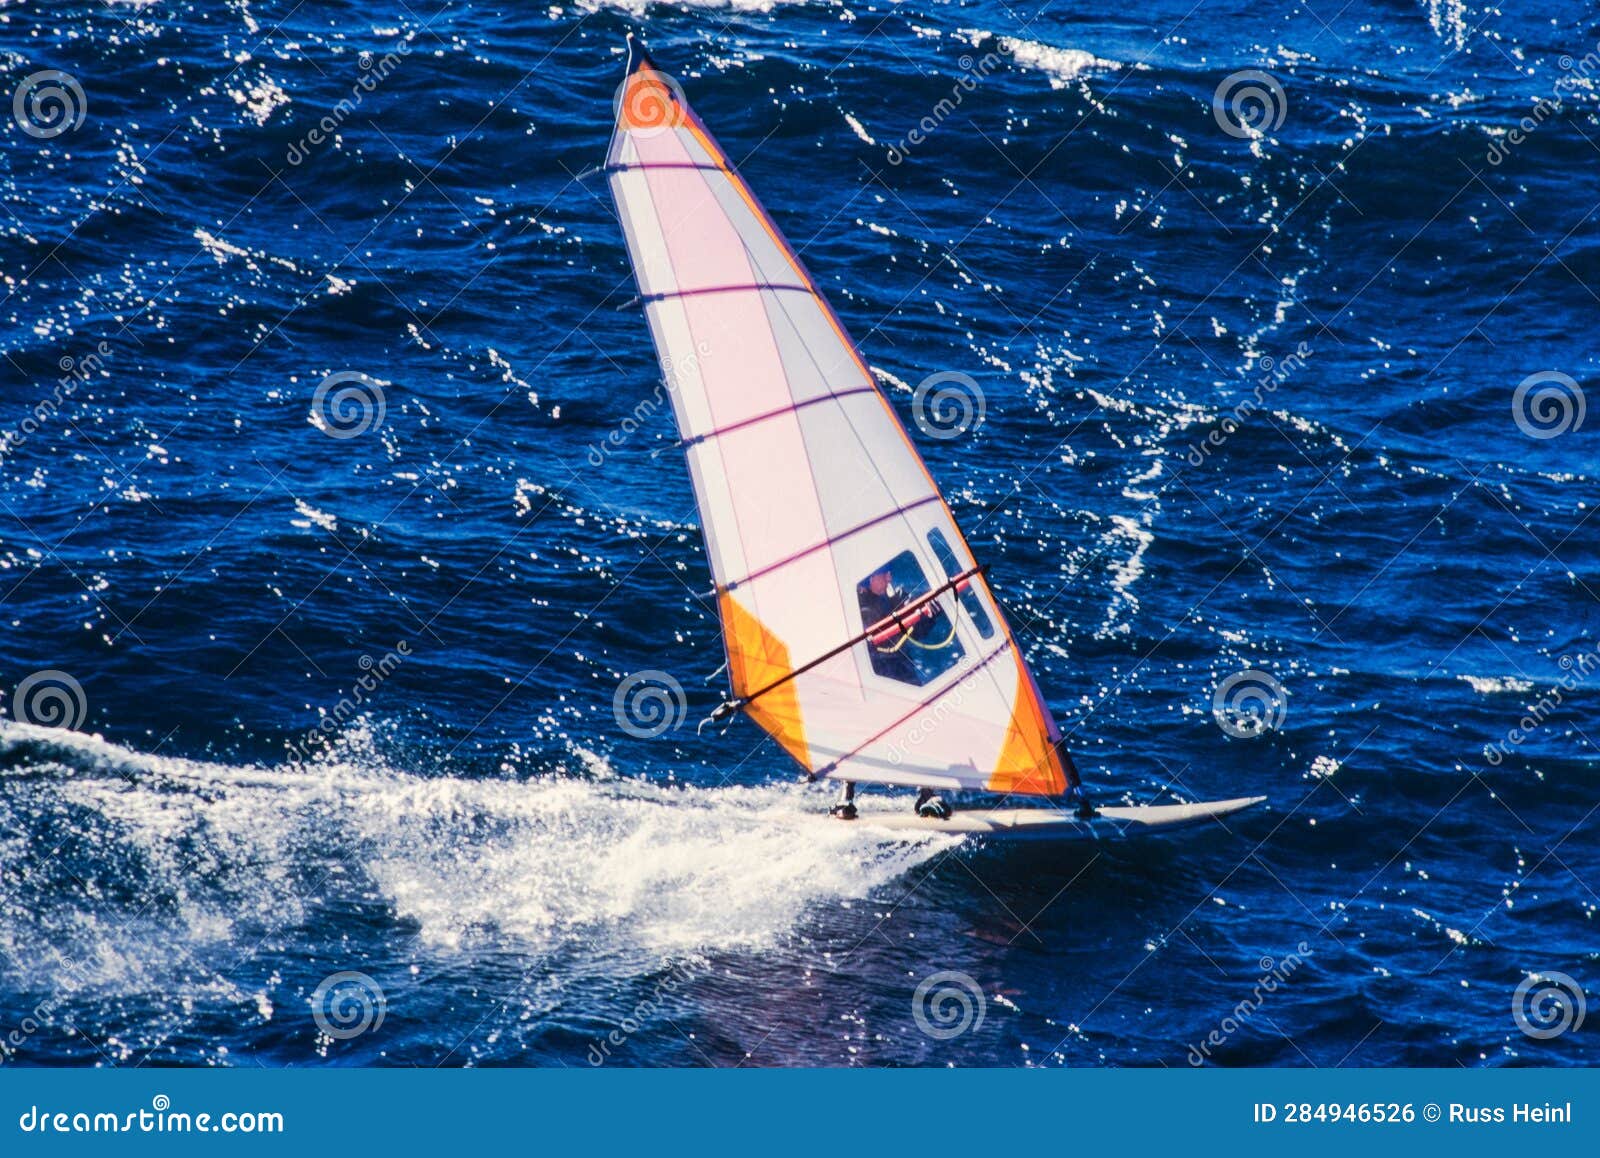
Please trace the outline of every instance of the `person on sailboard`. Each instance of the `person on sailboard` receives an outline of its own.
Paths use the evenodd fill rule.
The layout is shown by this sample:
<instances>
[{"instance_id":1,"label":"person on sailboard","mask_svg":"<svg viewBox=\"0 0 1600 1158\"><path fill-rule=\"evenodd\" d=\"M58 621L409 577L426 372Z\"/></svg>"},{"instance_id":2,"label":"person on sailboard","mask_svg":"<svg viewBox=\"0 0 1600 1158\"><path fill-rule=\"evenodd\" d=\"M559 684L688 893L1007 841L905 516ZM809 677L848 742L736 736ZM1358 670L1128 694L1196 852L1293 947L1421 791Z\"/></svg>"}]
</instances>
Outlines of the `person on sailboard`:
<instances>
[{"instance_id":1,"label":"person on sailboard","mask_svg":"<svg viewBox=\"0 0 1600 1158\"><path fill-rule=\"evenodd\" d=\"M907 593L894 585L892 572L887 566L874 572L858 586L858 597L864 625L869 628L887 619L907 601ZM889 642L881 645L869 640L873 670L878 674L912 684L922 684L924 679L911 656L903 647L917 628L906 626ZM947 820L952 810L932 789L922 788L913 806L918 815ZM839 797L829 812L838 819L853 820L858 815L854 801L855 783L846 780L842 785Z\"/></svg>"},{"instance_id":2,"label":"person on sailboard","mask_svg":"<svg viewBox=\"0 0 1600 1158\"><path fill-rule=\"evenodd\" d=\"M871 628L887 619L906 602L906 593L894 585L891 570L886 567L873 572L858 588L858 596L864 627ZM910 653L905 647L909 631L902 630L892 641L884 644L870 643L873 669L877 674L911 684L920 684L922 680Z\"/></svg>"}]
</instances>

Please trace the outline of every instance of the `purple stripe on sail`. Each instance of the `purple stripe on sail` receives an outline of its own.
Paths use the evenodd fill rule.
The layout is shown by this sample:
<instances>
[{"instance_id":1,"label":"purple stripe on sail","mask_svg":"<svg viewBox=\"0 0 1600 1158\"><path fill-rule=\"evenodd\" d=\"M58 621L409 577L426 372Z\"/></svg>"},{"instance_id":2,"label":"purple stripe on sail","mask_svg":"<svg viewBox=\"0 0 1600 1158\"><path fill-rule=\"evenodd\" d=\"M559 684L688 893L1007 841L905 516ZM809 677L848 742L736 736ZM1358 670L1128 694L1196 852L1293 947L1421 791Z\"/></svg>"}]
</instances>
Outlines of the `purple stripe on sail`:
<instances>
[{"instance_id":1,"label":"purple stripe on sail","mask_svg":"<svg viewBox=\"0 0 1600 1158\"><path fill-rule=\"evenodd\" d=\"M952 683L916 705L913 709L897 719L853 749L840 755L812 774L812 778L819 778L827 775L845 761L850 759L946 695L956 686L980 672L1001 655L1014 646L1014 642L1007 638L967 672L961 674Z\"/></svg>"},{"instance_id":2,"label":"purple stripe on sail","mask_svg":"<svg viewBox=\"0 0 1600 1158\"><path fill-rule=\"evenodd\" d=\"M803 400L785 407L763 413L683 440L682 446L687 449L707 440L738 431L774 418L781 417L811 406L857 395L877 392L874 386L859 386L848 389Z\"/></svg>"},{"instance_id":3,"label":"purple stripe on sail","mask_svg":"<svg viewBox=\"0 0 1600 1158\"><path fill-rule=\"evenodd\" d=\"M936 493L887 512L825 539L757 570L738 580L723 585L722 590L729 591L806 557L854 535L928 504L940 502L940 496Z\"/></svg>"},{"instance_id":4,"label":"purple stripe on sail","mask_svg":"<svg viewBox=\"0 0 1600 1158\"><path fill-rule=\"evenodd\" d=\"M668 169L699 170L726 173L726 169L720 165L688 162L666 162L634 163L621 162L603 166L605 172L621 172L635 170Z\"/></svg>"},{"instance_id":5,"label":"purple stripe on sail","mask_svg":"<svg viewBox=\"0 0 1600 1158\"><path fill-rule=\"evenodd\" d=\"M649 304L671 298L678 298L711 294L760 291L783 291L798 292L813 296L816 292L812 287L801 285L777 283L751 283L744 284L695 288L641 295L640 301L645 304Z\"/></svg>"}]
</instances>

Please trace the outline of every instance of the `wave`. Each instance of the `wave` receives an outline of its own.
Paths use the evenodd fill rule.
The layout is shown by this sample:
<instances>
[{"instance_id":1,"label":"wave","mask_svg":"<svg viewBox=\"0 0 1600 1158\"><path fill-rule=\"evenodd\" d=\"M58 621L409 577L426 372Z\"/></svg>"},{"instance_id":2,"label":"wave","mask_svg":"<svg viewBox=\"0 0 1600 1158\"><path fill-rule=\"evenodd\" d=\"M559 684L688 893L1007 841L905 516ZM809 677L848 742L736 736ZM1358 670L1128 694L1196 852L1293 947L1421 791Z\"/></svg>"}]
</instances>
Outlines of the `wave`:
<instances>
[{"instance_id":1,"label":"wave","mask_svg":"<svg viewBox=\"0 0 1600 1158\"><path fill-rule=\"evenodd\" d=\"M1121 62L1100 58L1085 50L1073 48L1063 48L1028 40L1006 36L999 39L1002 47L1020 67L1042 72L1048 77L1051 88L1062 88L1087 73L1117 70L1125 67Z\"/></svg>"},{"instance_id":2,"label":"wave","mask_svg":"<svg viewBox=\"0 0 1600 1158\"><path fill-rule=\"evenodd\" d=\"M485 950L530 954L559 953L646 970L687 954L771 944L785 938L816 903L862 897L955 842L948 838L905 841L820 819L820 797L797 786L674 788L618 775L601 756L575 749L574 766L527 777L468 779L399 769L380 753L368 725L354 727L318 763L301 766L245 766L143 753L83 734L0 721L0 860L9 881L0 898L0 970L22 989L41 988L67 964L96 987L148 990L217 956L228 959L334 911L342 936L363 922L391 925L429 955Z\"/></svg>"}]
</instances>

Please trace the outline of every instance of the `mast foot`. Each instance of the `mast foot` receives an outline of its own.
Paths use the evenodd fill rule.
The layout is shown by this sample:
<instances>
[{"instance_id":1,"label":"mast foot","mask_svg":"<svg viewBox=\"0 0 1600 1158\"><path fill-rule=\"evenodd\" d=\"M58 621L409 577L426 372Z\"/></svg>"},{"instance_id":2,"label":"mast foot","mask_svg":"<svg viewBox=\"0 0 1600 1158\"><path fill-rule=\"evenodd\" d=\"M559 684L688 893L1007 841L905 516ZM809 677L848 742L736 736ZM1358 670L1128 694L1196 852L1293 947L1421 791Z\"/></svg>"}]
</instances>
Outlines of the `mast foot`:
<instances>
[{"instance_id":1,"label":"mast foot","mask_svg":"<svg viewBox=\"0 0 1600 1158\"><path fill-rule=\"evenodd\" d=\"M1073 796L1076 800L1077 804L1074 817L1081 820L1088 821L1099 817L1100 813L1094 805L1086 791L1081 786L1073 790Z\"/></svg>"}]
</instances>

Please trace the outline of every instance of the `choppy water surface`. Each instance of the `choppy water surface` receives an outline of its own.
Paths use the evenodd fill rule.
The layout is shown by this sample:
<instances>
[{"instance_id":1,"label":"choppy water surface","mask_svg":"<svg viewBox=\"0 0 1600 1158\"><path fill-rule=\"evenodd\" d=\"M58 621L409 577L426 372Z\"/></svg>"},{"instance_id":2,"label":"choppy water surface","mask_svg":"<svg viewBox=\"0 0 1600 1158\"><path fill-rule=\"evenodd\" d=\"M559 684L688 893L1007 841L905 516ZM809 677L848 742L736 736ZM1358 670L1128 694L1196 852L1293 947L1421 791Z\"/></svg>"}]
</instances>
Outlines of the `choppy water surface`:
<instances>
[{"instance_id":1,"label":"choppy water surface","mask_svg":"<svg viewBox=\"0 0 1600 1158\"><path fill-rule=\"evenodd\" d=\"M146 1L0 6L0 383L0 1018L11 1063L719 1065L1572 1064L1599 1059L1590 1030L1529 1036L1512 1015L1519 983L1535 972L1600 984L1597 698L1595 316L1600 280L1596 25L1582 4L1358 3L1344 7L790 3L509 5ZM641 32L797 244L909 424L913 387L934 372L967 374L982 394L982 422L920 444L1011 611L1031 663L1101 797L1146 802L1268 794L1268 812L1158 847L1041 852L900 841L816 818L825 801L751 725L694 731L719 696L721 654L692 500L657 375L599 165L629 29ZM666 716L616 716L619 683L654 671Z\"/></svg>"}]
</instances>

